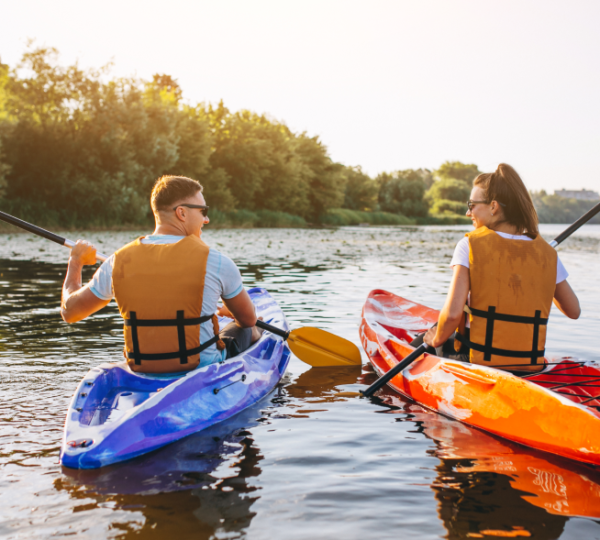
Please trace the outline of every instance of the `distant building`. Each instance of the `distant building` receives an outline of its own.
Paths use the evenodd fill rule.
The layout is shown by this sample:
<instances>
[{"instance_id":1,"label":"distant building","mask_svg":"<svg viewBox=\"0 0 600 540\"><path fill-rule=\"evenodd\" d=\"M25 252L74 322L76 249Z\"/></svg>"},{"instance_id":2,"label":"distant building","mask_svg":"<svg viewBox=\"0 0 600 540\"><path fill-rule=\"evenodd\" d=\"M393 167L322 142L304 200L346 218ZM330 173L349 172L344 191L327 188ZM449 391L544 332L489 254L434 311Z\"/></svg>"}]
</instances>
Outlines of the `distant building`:
<instances>
[{"instance_id":1,"label":"distant building","mask_svg":"<svg viewBox=\"0 0 600 540\"><path fill-rule=\"evenodd\" d=\"M555 195L560 197L567 198L572 198L580 200L600 200L600 194L597 192L589 190L565 190L563 189L555 191Z\"/></svg>"}]
</instances>

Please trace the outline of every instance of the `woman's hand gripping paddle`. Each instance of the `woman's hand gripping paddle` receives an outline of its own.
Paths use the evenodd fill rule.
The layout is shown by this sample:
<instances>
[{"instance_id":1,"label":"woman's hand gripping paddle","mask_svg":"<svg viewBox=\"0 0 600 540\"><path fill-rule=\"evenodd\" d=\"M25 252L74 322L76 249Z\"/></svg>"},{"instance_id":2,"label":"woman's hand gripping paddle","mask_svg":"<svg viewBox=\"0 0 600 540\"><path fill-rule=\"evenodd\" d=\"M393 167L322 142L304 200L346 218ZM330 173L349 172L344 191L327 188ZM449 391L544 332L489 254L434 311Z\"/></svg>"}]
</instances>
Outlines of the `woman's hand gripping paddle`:
<instances>
[{"instance_id":1,"label":"woman's hand gripping paddle","mask_svg":"<svg viewBox=\"0 0 600 540\"><path fill-rule=\"evenodd\" d=\"M258 320L256 325L286 339L291 349L298 358L310 365L319 367L332 366L361 365L361 354L357 346L345 339L317 328L306 327L287 332ZM0 220L52 241L65 247L72 248L76 243L56 234L0 211ZM96 252L96 257L99 262L105 261L108 257L100 252Z\"/></svg>"},{"instance_id":2,"label":"woman's hand gripping paddle","mask_svg":"<svg viewBox=\"0 0 600 540\"><path fill-rule=\"evenodd\" d=\"M357 346L345 339L320 329L312 327L303 327L287 332L262 321L258 319L256 326L280 336L286 340L293 353L300 359L311 366L318 367L360 365L362 364L360 351Z\"/></svg>"}]
</instances>

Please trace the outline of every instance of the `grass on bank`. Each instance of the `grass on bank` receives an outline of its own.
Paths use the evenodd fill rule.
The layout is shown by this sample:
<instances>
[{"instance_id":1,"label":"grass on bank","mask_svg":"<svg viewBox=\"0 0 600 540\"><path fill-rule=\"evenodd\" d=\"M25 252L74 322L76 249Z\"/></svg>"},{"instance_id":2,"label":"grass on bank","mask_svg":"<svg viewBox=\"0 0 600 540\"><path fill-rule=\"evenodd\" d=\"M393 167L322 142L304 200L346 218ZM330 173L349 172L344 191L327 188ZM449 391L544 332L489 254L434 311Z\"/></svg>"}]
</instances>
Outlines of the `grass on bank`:
<instances>
[{"instance_id":1,"label":"grass on bank","mask_svg":"<svg viewBox=\"0 0 600 540\"><path fill-rule=\"evenodd\" d=\"M452 213L443 213L441 214L432 214L427 217L423 218L416 218L416 223L419 225L469 225L472 223L470 218L465 215L458 214Z\"/></svg>"}]
</instances>

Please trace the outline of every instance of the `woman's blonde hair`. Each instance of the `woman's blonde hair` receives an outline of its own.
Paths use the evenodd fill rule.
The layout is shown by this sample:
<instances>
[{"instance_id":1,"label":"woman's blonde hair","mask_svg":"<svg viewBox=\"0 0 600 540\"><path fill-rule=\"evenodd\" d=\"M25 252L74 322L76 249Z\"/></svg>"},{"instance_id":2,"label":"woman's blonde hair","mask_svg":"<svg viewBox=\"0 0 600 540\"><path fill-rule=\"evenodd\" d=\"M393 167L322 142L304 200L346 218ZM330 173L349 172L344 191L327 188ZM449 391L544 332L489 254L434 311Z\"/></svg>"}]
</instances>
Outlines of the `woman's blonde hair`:
<instances>
[{"instance_id":1,"label":"woman's blonde hair","mask_svg":"<svg viewBox=\"0 0 600 540\"><path fill-rule=\"evenodd\" d=\"M474 186L480 187L485 192L485 200L490 203L495 200L501 205L504 216L504 221L514 225L518 230L518 234L525 234L533 239L539 234L538 227L539 219L531 198L522 180L514 168L502 162L493 173L484 173L477 176L474 181Z\"/></svg>"}]
</instances>

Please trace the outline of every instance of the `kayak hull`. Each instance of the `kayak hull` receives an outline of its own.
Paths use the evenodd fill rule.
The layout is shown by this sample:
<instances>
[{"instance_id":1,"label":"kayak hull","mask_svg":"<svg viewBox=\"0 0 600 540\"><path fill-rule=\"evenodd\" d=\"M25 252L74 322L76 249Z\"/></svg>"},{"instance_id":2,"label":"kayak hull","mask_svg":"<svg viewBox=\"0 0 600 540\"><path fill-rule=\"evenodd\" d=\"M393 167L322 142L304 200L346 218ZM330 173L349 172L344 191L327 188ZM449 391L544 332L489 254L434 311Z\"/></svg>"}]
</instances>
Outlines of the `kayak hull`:
<instances>
[{"instance_id":1,"label":"kayak hull","mask_svg":"<svg viewBox=\"0 0 600 540\"><path fill-rule=\"evenodd\" d=\"M388 383L393 389L436 412L518 443L591 464L600 465L600 413L596 408L575 402L568 395L551 390L536 382L553 372L555 378L564 374L565 368L580 367L584 364L567 359L552 363L541 373L525 378L494 368L441 358L427 353ZM426 330L438 320L438 312L382 290L374 290L370 294L363 308L360 332L361 341L373 367L379 375L384 374L414 350L409 344L416 335ZM589 362L583 366L590 381L595 376L600 379L600 365Z\"/></svg>"},{"instance_id":2,"label":"kayak hull","mask_svg":"<svg viewBox=\"0 0 600 540\"><path fill-rule=\"evenodd\" d=\"M125 362L101 365L91 369L78 386L68 409L61 449L61 463L67 467L79 469L98 468L144 454L231 417L255 403L272 391L284 375L290 356L289 348L280 338L265 332L260 340L250 348L234 358L185 373L166 376L147 375L132 372ZM265 289L256 288L249 291L258 313L269 324L289 330L283 312Z\"/></svg>"}]
</instances>

